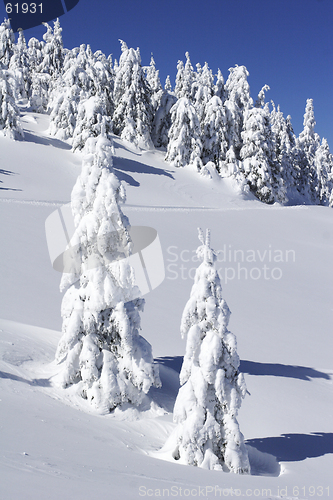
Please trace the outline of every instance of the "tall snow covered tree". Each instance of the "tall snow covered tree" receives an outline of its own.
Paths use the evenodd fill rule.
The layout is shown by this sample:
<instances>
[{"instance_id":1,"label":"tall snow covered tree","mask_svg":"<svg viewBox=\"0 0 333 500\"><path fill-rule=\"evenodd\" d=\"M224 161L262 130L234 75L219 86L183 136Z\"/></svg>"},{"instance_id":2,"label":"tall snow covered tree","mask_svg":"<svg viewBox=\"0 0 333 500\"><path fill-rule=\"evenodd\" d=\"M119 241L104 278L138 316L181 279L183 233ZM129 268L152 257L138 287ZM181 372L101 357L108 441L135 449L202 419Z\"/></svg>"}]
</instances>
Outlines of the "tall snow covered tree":
<instances>
[{"instance_id":1,"label":"tall snow covered tree","mask_svg":"<svg viewBox=\"0 0 333 500\"><path fill-rule=\"evenodd\" d=\"M214 95L215 95L221 99L221 100L223 104L226 98L226 92L224 79L221 71L218 69L217 79L215 84L214 87Z\"/></svg>"},{"instance_id":2,"label":"tall snow covered tree","mask_svg":"<svg viewBox=\"0 0 333 500\"><path fill-rule=\"evenodd\" d=\"M298 172L297 165L295 161L295 145L296 147L295 137L293 133L290 118L285 119L279 107L276 109L274 102L271 101L273 108L270 115L271 129L273 134L273 138L275 157L278 163L279 163L281 175L286 189L286 196L291 203L297 200L297 186Z\"/></svg>"},{"instance_id":3,"label":"tall snow covered tree","mask_svg":"<svg viewBox=\"0 0 333 500\"><path fill-rule=\"evenodd\" d=\"M202 69L200 65L196 65L198 69L195 82L192 87L193 103L197 113L198 118L202 129L203 127L203 123L205 111L206 106L212 97L214 93L214 89L213 85L214 81L214 77L211 70L209 68L207 62Z\"/></svg>"},{"instance_id":4,"label":"tall snow covered tree","mask_svg":"<svg viewBox=\"0 0 333 500\"><path fill-rule=\"evenodd\" d=\"M20 112L15 102L13 88L14 84L12 82L13 78L11 72L7 70L0 70L0 131L3 135L13 139L17 139L24 136L20 120Z\"/></svg>"},{"instance_id":5,"label":"tall snow covered tree","mask_svg":"<svg viewBox=\"0 0 333 500\"><path fill-rule=\"evenodd\" d=\"M299 188L303 196L306 203L319 203L317 188L318 184L317 173L314 160L316 151L320 144L320 138L314 131L316 123L315 121L313 105L313 99L307 99L303 125L304 127L298 138L300 171L299 184Z\"/></svg>"},{"instance_id":6,"label":"tall snow covered tree","mask_svg":"<svg viewBox=\"0 0 333 500\"><path fill-rule=\"evenodd\" d=\"M4 19L4 22L0 26L0 69L9 69L10 60L14 53L15 36L11 28L9 19Z\"/></svg>"},{"instance_id":7,"label":"tall snow covered tree","mask_svg":"<svg viewBox=\"0 0 333 500\"><path fill-rule=\"evenodd\" d=\"M45 44L43 48L43 58L41 70L47 73L52 77L55 78L61 74L64 60L64 53L62 35L62 29L60 26L59 18L54 23L54 29L47 23L43 23L47 30L43 37Z\"/></svg>"},{"instance_id":8,"label":"tall snow covered tree","mask_svg":"<svg viewBox=\"0 0 333 500\"><path fill-rule=\"evenodd\" d=\"M23 31L20 31L18 37L17 43L14 46L14 53L10 60L9 69L13 72L15 76L16 86L16 99L27 98L29 95L31 84L31 75L29 69L29 62L28 51Z\"/></svg>"},{"instance_id":9,"label":"tall snow covered tree","mask_svg":"<svg viewBox=\"0 0 333 500\"><path fill-rule=\"evenodd\" d=\"M201 156L202 152L201 131L199 121L195 109L188 98L182 97L175 103L171 109L171 117L172 125L169 134L169 141L167 150L166 161L172 165L177 167L181 167L187 165L194 165L199 171L202 166Z\"/></svg>"},{"instance_id":10,"label":"tall snow covered tree","mask_svg":"<svg viewBox=\"0 0 333 500\"><path fill-rule=\"evenodd\" d=\"M150 66L143 68L144 72L146 76L146 79L150 87L152 94L152 104L154 112L159 108L161 100L163 93L163 89L160 81L159 74L159 70L156 69L155 61L152 55L150 65Z\"/></svg>"},{"instance_id":11,"label":"tall snow covered tree","mask_svg":"<svg viewBox=\"0 0 333 500\"><path fill-rule=\"evenodd\" d=\"M215 264L217 257L210 244L210 235L208 230L205 239L201 230L198 231L201 244L197 250L197 257L202 261L196 272L190 298L185 307L181 322L181 337L187 337L186 350L180 376L181 386L174 407L174 420L178 425L170 439L174 448L172 454L174 458L182 463L209 469L223 470L241 474L250 473L250 467L247 452L237 419L238 410L247 391L243 375L239 371L239 361L236 338L228 329L230 311L222 295L221 283Z\"/></svg>"},{"instance_id":12,"label":"tall snow covered tree","mask_svg":"<svg viewBox=\"0 0 333 500\"><path fill-rule=\"evenodd\" d=\"M229 149L232 145L237 158L240 159L240 150L242 146L242 138L241 133L243 129L244 112L252 106L252 100L250 97L250 88L247 79L249 74L245 66L239 66L237 65L233 68L229 68L230 73L225 86L225 90L227 94L227 99L224 104L226 108L227 125Z\"/></svg>"},{"instance_id":13,"label":"tall snow covered tree","mask_svg":"<svg viewBox=\"0 0 333 500\"><path fill-rule=\"evenodd\" d=\"M271 130L269 109L268 104L263 108L252 107L246 110L244 114L244 130L242 133L243 146L240 152L242 163L242 170L251 190L259 200L268 203L278 202L283 203L287 201L285 188L281 174L279 165L276 159L274 150L273 135Z\"/></svg>"},{"instance_id":14,"label":"tall snow covered tree","mask_svg":"<svg viewBox=\"0 0 333 500\"><path fill-rule=\"evenodd\" d=\"M138 297L132 268L126 258L131 252L131 242L128 230L129 222L122 212L119 204L125 200L125 192L119 181L112 171L112 144L106 137L100 136L97 141L95 154L86 157L83 163L83 167L72 193L72 210L76 229L71 242L72 261L67 262L68 267L62 277L61 288L66 291L62 303L62 314L63 320L62 335L57 349L56 358L62 369L58 375L59 381L64 388L75 383L79 395L88 400L100 411L109 412L126 402L139 406L152 385L159 386L160 382L157 369L153 362L151 346L139 333L140 327L140 313L143 309L144 299Z\"/></svg>"},{"instance_id":15,"label":"tall snow covered tree","mask_svg":"<svg viewBox=\"0 0 333 500\"><path fill-rule=\"evenodd\" d=\"M128 48L125 42L121 41L121 48L122 52L116 72L114 88L114 93L115 111L113 116L114 132L124 140L134 143L135 145L144 149L148 149L152 147L151 135L151 130L153 118L153 110L151 100L151 90L146 80L141 63L141 58L139 49Z\"/></svg>"}]
</instances>

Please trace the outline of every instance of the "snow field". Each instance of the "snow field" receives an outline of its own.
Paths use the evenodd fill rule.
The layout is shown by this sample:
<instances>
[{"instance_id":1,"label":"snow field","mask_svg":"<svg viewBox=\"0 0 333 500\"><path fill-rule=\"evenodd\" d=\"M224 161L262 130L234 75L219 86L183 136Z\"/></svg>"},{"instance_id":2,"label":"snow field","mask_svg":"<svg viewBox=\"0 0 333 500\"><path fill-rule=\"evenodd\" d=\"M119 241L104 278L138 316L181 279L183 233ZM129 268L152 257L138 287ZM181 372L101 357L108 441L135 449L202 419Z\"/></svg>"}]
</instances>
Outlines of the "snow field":
<instances>
[{"instance_id":1,"label":"snow field","mask_svg":"<svg viewBox=\"0 0 333 500\"><path fill-rule=\"evenodd\" d=\"M130 408L115 415L98 415L82 400L52 386L52 376L58 370L53 360L61 329L59 284L61 275L52 270L48 257L43 223L56 206L0 201L1 219L1 297L0 388L1 474L0 497L7 500L28 499L119 498L132 499L184 493L189 491L192 497L214 498L240 491L242 497L273 498L295 498L328 497L331 478L333 445L331 428L332 410L332 263L333 230L331 209L324 207L293 207L265 206L252 199L242 200L223 180L218 184L199 178L189 169L177 170L162 162L160 152L142 153L116 139L115 167L126 181L127 203L123 208L132 225L148 225L158 230L166 265L166 280L147 296L142 321L142 335L152 344L154 357L159 359L163 389L152 389L149 395L166 413L155 407L138 412ZM257 261L239 263L249 271L237 277L237 261L227 253L227 262L221 261L223 296L232 311L229 328L235 334L249 393L242 404L238 419L248 447L253 475L245 477L188 467L155 458L174 428L171 412L178 388L177 372L186 346L179 333L180 318L192 286L189 270L199 264L186 261L197 246L197 226L211 229L212 245L215 250L232 250L255 251ZM1 198L53 203L69 202L71 190L80 169L81 157L49 143L43 142L45 126L28 113L24 125L26 142L11 142L1 137L2 157L8 160L0 168L16 172L15 176L0 175ZM250 269L264 266L282 269L281 279L250 278ZM295 251L295 261L269 262L269 250L276 251ZM235 270L235 278L223 281L225 265ZM33 141L29 131L39 139Z\"/></svg>"}]
</instances>

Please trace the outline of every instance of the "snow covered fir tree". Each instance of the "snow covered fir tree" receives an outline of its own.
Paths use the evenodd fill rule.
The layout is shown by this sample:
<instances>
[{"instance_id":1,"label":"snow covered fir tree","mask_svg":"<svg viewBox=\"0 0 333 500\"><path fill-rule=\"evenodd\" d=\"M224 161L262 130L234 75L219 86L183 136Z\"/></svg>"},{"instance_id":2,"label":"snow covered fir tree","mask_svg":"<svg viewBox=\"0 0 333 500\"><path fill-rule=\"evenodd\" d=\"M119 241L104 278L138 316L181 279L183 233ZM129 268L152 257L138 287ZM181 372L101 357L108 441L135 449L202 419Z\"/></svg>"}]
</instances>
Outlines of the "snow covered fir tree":
<instances>
[{"instance_id":1,"label":"snow covered fir tree","mask_svg":"<svg viewBox=\"0 0 333 500\"><path fill-rule=\"evenodd\" d=\"M154 364L150 344L139 334L140 326L140 314L144 306L144 299L139 297L133 270L127 259L131 251L131 241L128 230L130 224L118 205L126 199L124 189L112 170L112 144L104 134L96 138L95 153L86 157L82 169L73 190L71 204L76 229L71 242L71 259L62 277L61 288L65 292L62 304L62 315L63 319L62 336L57 349L56 358L60 366L58 381L64 387L75 385L79 395L88 400L100 411L108 412L125 403L130 403L135 406L140 406L151 386L160 386L158 366Z\"/></svg>"},{"instance_id":2,"label":"snow covered fir tree","mask_svg":"<svg viewBox=\"0 0 333 500\"><path fill-rule=\"evenodd\" d=\"M170 438L173 457L181 463L209 469L223 470L241 474L251 473L247 452L237 419L238 410L246 392L246 387L243 374L239 372L239 361L236 338L228 329L230 311L222 295L221 282L215 266L217 257L210 244L210 233L207 229L206 238L199 229L199 239L201 243L197 250L197 257L202 261L196 272L190 298L185 307L181 322L181 335L187 338L185 354L180 374L180 388L174 407L174 420L178 425Z\"/></svg>"},{"instance_id":3,"label":"snow covered fir tree","mask_svg":"<svg viewBox=\"0 0 333 500\"><path fill-rule=\"evenodd\" d=\"M31 111L50 114L49 134L71 144L74 151L87 151L86 142L100 134L103 126L109 138L114 134L142 149L158 148L165 152L165 160L175 167L193 166L199 173L207 174L206 164L212 162L219 177L229 177L240 192L250 192L263 203L332 205L333 163L328 143L315 132L314 104L312 99L307 99L303 131L297 137L292 128L290 116L284 117L280 107L265 102L265 94L270 87L264 85L255 103L250 94L247 67L236 65L230 69L226 83L220 70L214 75L207 63L193 67L189 53L185 53L185 61L178 60L174 89L168 76L163 90L155 61L152 56L149 66L142 66L140 50L131 48L122 40L119 62L99 51L93 52L88 44L70 50L63 47L62 30L58 19L53 26L45 24L46 31L41 42L32 37L27 44L21 32L16 42L9 21L5 20L0 27L0 70L11 72L7 79L8 93L2 83L3 100L21 105L25 100ZM10 104L9 120L4 110L2 120L8 119L3 129L12 138L20 136L18 122L13 118L18 114Z\"/></svg>"}]
</instances>

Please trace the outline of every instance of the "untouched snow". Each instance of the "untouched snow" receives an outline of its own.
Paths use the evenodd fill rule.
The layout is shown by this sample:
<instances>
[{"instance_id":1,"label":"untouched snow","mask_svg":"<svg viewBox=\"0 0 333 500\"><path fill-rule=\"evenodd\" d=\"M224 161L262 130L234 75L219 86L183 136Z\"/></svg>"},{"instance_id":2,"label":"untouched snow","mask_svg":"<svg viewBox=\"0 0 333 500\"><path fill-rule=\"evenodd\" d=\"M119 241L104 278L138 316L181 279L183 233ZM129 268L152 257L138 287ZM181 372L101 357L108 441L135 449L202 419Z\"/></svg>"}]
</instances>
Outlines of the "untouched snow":
<instances>
[{"instance_id":1,"label":"untouched snow","mask_svg":"<svg viewBox=\"0 0 333 500\"><path fill-rule=\"evenodd\" d=\"M154 405L139 412L129 407L112 415L98 415L82 400L52 385L52 378L57 372L54 356L61 329L59 284L61 275L53 270L48 257L44 226L47 215L70 199L70 193L80 169L82 155L71 153L67 143L47 137L48 117L21 110L26 139L16 142L0 137L0 222L1 234L0 257L1 276L0 315L0 500L84 499L128 499L168 497L217 498L228 496L267 498L328 498L332 495L333 443L332 285L333 211L325 207L285 207L264 205L250 196L245 199L236 192L228 180L205 179L189 168L176 170L163 161L164 153L155 151L142 152L115 137L115 171L126 185L127 202L123 209L133 225L148 225L158 230L165 260L166 280L146 297L145 311L142 315L142 335L152 344L154 356L159 364L163 386L148 393ZM249 392L240 409L239 422L248 447L252 476L241 476L180 465L170 460L163 446L173 429L172 410L179 386L178 375L186 345L179 332L181 314L188 299L197 262L191 260L198 245L197 226L211 228L212 246L219 254L219 264L224 296L232 312L229 328L237 336L239 353Z\"/></svg>"}]
</instances>

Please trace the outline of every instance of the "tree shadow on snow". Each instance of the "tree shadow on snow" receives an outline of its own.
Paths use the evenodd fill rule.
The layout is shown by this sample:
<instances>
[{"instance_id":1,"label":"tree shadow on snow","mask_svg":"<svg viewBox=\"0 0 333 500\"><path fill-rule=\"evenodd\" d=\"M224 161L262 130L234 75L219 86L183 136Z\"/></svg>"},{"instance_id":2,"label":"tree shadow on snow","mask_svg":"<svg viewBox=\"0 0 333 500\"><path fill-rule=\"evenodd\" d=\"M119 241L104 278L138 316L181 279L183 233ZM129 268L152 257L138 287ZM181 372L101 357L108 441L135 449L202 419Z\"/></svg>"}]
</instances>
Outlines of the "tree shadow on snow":
<instances>
[{"instance_id":1,"label":"tree shadow on snow","mask_svg":"<svg viewBox=\"0 0 333 500\"><path fill-rule=\"evenodd\" d=\"M5 176L17 175L16 173L8 170L0 169L0 175L7 175ZM23 191L20 189L14 188L0 187L0 190L20 191ZM0 183L3 183L2 179L1 181L0 179Z\"/></svg>"},{"instance_id":2,"label":"tree shadow on snow","mask_svg":"<svg viewBox=\"0 0 333 500\"><path fill-rule=\"evenodd\" d=\"M15 381L24 383L31 386L38 386L47 387L51 386L51 385L48 379L37 379L29 380L19 376L6 372L0 371L0 378L5 379L9 379Z\"/></svg>"},{"instance_id":3,"label":"tree shadow on snow","mask_svg":"<svg viewBox=\"0 0 333 500\"><path fill-rule=\"evenodd\" d=\"M251 375L270 376L288 377L303 380L309 381L314 378L322 378L328 380L332 379L328 374L316 370L312 368L299 366L287 365L280 364L276 363L263 363L244 360L240 360L240 371Z\"/></svg>"},{"instance_id":4,"label":"tree shadow on snow","mask_svg":"<svg viewBox=\"0 0 333 500\"><path fill-rule=\"evenodd\" d=\"M30 132L24 131L24 140L28 142L32 142L38 144L55 147L56 148L66 150L71 150L71 145L70 145L65 142L55 138L51 137L46 137L38 136Z\"/></svg>"},{"instance_id":5,"label":"tree shadow on snow","mask_svg":"<svg viewBox=\"0 0 333 500\"><path fill-rule=\"evenodd\" d=\"M142 173L154 175L159 175L168 177L174 179L173 175L165 169L159 168L144 164L139 161L135 161L127 158L113 157L113 166L118 170L125 171L126 173L130 172L135 173Z\"/></svg>"},{"instance_id":6,"label":"tree shadow on snow","mask_svg":"<svg viewBox=\"0 0 333 500\"><path fill-rule=\"evenodd\" d=\"M169 368L173 369L175 371L179 374L181 370L181 368L183 361L183 356L167 357L169 356L166 357L156 358L156 362L161 365L166 366Z\"/></svg>"},{"instance_id":7,"label":"tree shadow on snow","mask_svg":"<svg viewBox=\"0 0 333 500\"><path fill-rule=\"evenodd\" d=\"M122 172L116 168L114 166L114 170L115 174L120 181L124 181L125 182L129 185L136 187L140 187L140 183L133 178L133 177L126 173Z\"/></svg>"},{"instance_id":8,"label":"tree shadow on snow","mask_svg":"<svg viewBox=\"0 0 333 500\"><path fill-rule=\"evenodd\" d=\"M276 457L279 462L284 461L301 461L307 458L313 458L323 456L323 455L333 453L333 433L325 433L315 432L317 433L305 434L283 434L278 437L257 438L248 440L246 440L246 445L252 446L261 452L270 454Z\"/></svg>"}]
</instances>

